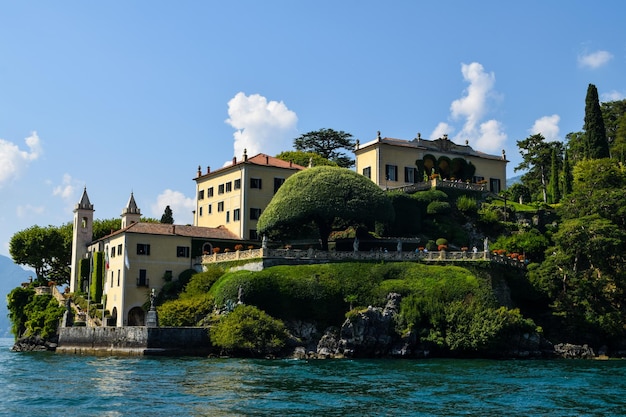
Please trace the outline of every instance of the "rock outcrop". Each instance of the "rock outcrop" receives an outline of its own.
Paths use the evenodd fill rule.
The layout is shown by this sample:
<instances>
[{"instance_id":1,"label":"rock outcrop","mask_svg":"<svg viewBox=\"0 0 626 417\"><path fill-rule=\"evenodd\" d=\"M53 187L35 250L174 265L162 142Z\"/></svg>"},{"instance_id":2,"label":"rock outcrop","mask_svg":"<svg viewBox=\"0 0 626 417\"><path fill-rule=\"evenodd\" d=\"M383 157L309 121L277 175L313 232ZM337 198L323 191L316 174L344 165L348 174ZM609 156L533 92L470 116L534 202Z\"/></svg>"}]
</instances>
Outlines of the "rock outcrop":
<instances>
[{"instance_id":1,"label":"rock outcrop","mask_svg":"<svg viewBox=\"0 0 626 417\"><path fill-rule=\"evenodd\" d=\"M11 349L12 351L21 352L44 351L55 351L56 349L58 340L56 338L52 340L46 340L37 335L37 336L28 337L24 337L17 340L14 345Z\"/></svg>"},{"instance_id":2,"label":"rock outcrop","mask_svg":"<svg viewBox=\"0 0 626 417\"><path fill-rule=\"evenodd\" d=\"M554 346L554 351L557 356L562 358L571 359L590 359L595 358L594 350L585 344L583 345L577 345L566 343L562 343Z\"/></svg>"}]
</instances>

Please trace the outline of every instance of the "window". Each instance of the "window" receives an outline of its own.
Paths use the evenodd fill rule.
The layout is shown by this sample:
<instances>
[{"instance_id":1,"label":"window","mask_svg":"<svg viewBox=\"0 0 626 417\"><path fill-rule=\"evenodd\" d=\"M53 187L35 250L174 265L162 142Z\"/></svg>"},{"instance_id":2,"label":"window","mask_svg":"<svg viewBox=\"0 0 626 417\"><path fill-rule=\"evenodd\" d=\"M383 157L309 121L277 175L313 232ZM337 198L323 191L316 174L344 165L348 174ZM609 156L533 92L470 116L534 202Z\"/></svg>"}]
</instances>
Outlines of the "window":
<instances>
[{"instance_id":1,"label":"window","mask_svg":"<svg viewBox=\"0 0 626 417\"><path fill-rule=\"evenodd\" d=\"M251 208L250 211L250 219L253 220L258 220L261 214L261 209L259 208Z\"/></svg>"},{"instance_id":2,"label":"window","mask_svg":"<svg viewBox=\"0 0 626 417\"><path fill-rule=\"evenodd\" d=\"M238 208L233 210L233 221L240 221L240 209Z\"/></svg>"},{"instance_id":3,"label":"window","mask_svg":"<svg viewBox=\"0 0 626 417\"><path fill-rule=\"evenodd\" d=\"M87 228L88 223L88 219L87 217L83 217L81 221L81 227L83 228Z\"/></svg>"},{"instance_id":4,"label":"window","mask_svg":"<svg viewBox=\"0 0 626 417\"><path fill-rule=\"evenodd\" d=\"M204 199L204 190L199 190L198 197L199 201L200 200Z\"/></svg>"},{"instance_id":5,"label":"window","mask_svg":"<svg viewBox=\"0 0 626 417\"><path fill-rule=\"evenodd\" d=\"M473 176L473 183L480 183L484 181L484 177L480 176Z\"/></svg>"},{"instance_id":6,"label":"window","mask_svg":"<svg viewBox=\"0 0 626 417\"><path fill-rule=\"evenodd\" d=\"M362 172L363 176L368 177L366 178L371 179L371 167L365 167L367 168L363 168Z\"/></svg>"},{"instance_id":7,"label":"window","mask_svg":"<svg viewBox=\"0 0 626 417\"><path fill-rule=\"evenodd\" d=\"M218 194L223 194L225 189L225 185L224 184L220 184L218 187Z\"/></svg>"},{"instance_id":8,"label":"window","mask_svg":"<svg viewBox=\"0 0 626 417\"><path fill-rule=\"evenodd\" d=\"M150 255L150 245L148 244L137 244L137 255Z\"/></svg>"},{"instance_id":9,"label":"window","mask_svg":"<svg viewBox=\"0 0 626 417\"><path fill-rule=\"evenodd\" d=\"M236 190L241 188L241 179L238 179L234 180L234 189Z\"/></svg>"},{"instance_id":10,"label":"window","mask_svg":"<svg viewBox=\"0 0 626 417\"><path fill-rule=\"evenodd\" d=\"M222 201L223 202L218 202L217 207L217 211L219 212L223 212L224 210L224 202Z\"/></svg>"},{"instance_id":11,"label":"window","mask_svg":"<svg viewBox=\"0 0 626 417\"><path fill-rule=\"evenodd\" d=\"M229 223L230 221L230 213L228 210L226 213L226 223Z\"/></svg>"},{"instance_id":12,"label":"window","mask_svg":"<svg viewBox=\"0 0 626 417\"><path fill-rule=\"evenodd\" d=\"M253 240L258 240L258 234L256 230L255 229L251 229L249 232L250 239Z\"/></svg>"},{"instance_id":13,"label":"window","mask_svg":"<svg viewBox=\"0 0 626 417\"><path fill-rule=\"evenodd\" d=\"M139 276L137 279L137 286L140 287L149 287L149 282L147 276L147 271L144 269L140 269L139 272Z\"/></svg>"},{"instance_id":14,"label":"window","mask_svg":"<svg viewBox=\"0 0 626 417\"><path fill-rule=\"evenodd\" d=\"M397 166L395 165L386 165L386 171L385 169L386 175L386 180L391 181L397 181Z\"/></svg>"},{"instance_id":15,"label":"window","mask_svg":"<svg viewBox=\"0 0 626 417\"><path fill-rule=\"evenodd\" d=\"M114 271L111 271L111 280L110 285L112 289L114 285Z\"/></svg>"},{"instance_id":16,"label":"window","mask_svg":"<svg viewBox=\"0 0 626 417\"><path fill-rule=\"evenodd\" d=\"M274 180L274 192L275 194L285 181L285 179L283 178L279 178L275 177Z\"/></svg>"},{"instance_id":17,"label":"window","mask_svg":"<svg viewBox=\"0 0 626 417\"><path fill-rule=\"evenodd\" d=\"M112 257L115 257L116 253L116 249L114 246L112 247L111 248L110 256Z\"/></svg>"},{"instance_id":18,"label":"window","mask_svg":"<svg viewBox=\"0 0 626 417\"><path fill-rule=\"evenodd\" d=\"M177 246L176 252L177 256L178 257L190 258L190 248L186 246Z\"/></svg>"},{"instance_id":19,"label":"window","mask_svg":"<svg viewBox=\"0 0 626 417\"><path fill-rule=\"evenodd\" d=\"M232 190L232 182L228 182L224 185L226 186L225 189L226 187L226 192L231 192Z\"/></svg>"},{"instance_id":20,"label":"window","mask_svg":"<svg viewBox=\"0 0 626 417\"><path fill-rule=\"evenodd\" d=\"M408 183L416 183L417 181L417 177L416 168L410 167L405 167L404 173L405 177L404 181Z\"/></svg>"},{"instance_id":21,"label":"window","mask_svg":"<svg viewBox=\"0 0 626 417\"><path fill-rule=\"evenodd\" d=\"M118 268L117 275L117 285L119 288L120 284L120 271Z\"/></svg>"},{"instance_id":22,"label":"window","mask_svg":"<svg viewBox=\"0 0 626 417\"><path fill-rule=\"evenodd\" d=\"M212 204L208 204L207 209L207 214L212 214Z\"/></svg>"},{"instance_id":23,"label":"window","mask_svg":"<svg viewBox=\"0 0 626 417\"><path fill-rule=\"evenodd\" d=\"M117 247L117 255L122 255L122 244L119 244Z\"/></svg>"},{"instance_id":24,"label":"window","mask_svg":"<svg viewBox=\"0 0 626 417\"><path fill-rule=\"evenodd\" d=\"M251 178L250 187L251 188L261 189L262 187L262 182L261 178Z\"/></svg>"},{"instance_id":25,"label":"window","mask_svg":"<svg viewBox=\"0 0 626 417\"><path fill-rule=\"evenodd\" d=\"M203 208L201 205L199 208L199 216L202 216L203 214Z\"/></svg>"},{"instance_id":26,"label":"window","mask_svg":"<svg viewBox=\"0 0 626 417\"><path fill-rule=\"evenodd\" d=\"M501 186L500 179L496 178L490 178L490 192L498 194L501 190Z\"/></svg>"},{"instance_id":27,"label":"window","mask_svg":"<svg viewBox=\"0 0 626 417\"><path fill-rule=\"evenodd\" d=\"M209 198L214 196L214 187L209 187L207 190L207 197L209 197Z\"/></svg>"}]
</instances>

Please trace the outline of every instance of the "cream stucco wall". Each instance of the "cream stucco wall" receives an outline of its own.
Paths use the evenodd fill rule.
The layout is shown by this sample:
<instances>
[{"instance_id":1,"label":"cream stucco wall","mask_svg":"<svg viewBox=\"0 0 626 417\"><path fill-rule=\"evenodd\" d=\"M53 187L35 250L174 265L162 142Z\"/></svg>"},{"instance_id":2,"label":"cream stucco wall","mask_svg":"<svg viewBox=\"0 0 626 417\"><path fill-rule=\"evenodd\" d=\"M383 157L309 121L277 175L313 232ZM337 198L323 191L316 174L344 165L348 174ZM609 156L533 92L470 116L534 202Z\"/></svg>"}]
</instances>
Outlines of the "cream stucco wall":
<instances>
[{"instance_id":1,"label":"cream stucco wall","mask_svg":"<svg viewBox=\"0 0 626 417\"><path fill-rule=\"evenodd\" d=\"M196 179L196 199L197 203L195 219L195 226L214 227L223 226L238 236L243 239L251 239L250 230L256 230L257 219L251 219L251 209L255 208L263 211L275 194L275 179L285 180L298 171L294 169L286 169L269 165L247 164L241 164L217 171L212 175L207 175ZM235 180L241 180L241 189L235 189ZM258 184L257 179L261 179L261 188L252 187L252 183ZM239 219L235 221L235 212L239 208ZM209 198L209 190L212 186L214 195ZM231 183L231 191L226 191L227 183ZM220 185L224 185L224 193L219 193ZM223 211L218 210L223 203ZM205 195L200 199L202 190Z\"/></svg>"}]
</instances>

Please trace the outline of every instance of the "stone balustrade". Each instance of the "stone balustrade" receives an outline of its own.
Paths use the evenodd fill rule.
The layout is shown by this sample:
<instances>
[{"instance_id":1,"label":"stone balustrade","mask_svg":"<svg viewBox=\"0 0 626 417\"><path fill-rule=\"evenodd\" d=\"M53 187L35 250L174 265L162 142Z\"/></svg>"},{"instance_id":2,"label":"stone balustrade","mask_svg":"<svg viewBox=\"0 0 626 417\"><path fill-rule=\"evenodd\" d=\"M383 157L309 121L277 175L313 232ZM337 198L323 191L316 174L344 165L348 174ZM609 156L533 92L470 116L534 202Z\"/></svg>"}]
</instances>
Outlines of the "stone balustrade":
<instances>
[{"instance_id":1,"label":"stone balustrade","mask_svg":"<svg viewBox=\"0 0 626 417\"><path fill-rule=\"evenodd\" d=\"M222 253L215 253L211 255L204 255L201 260L201 264L209 264L251 259L262 259L266 258L300 260L324 260L331 261L352 260L375 261L379 260L396 261L410 261L443 262L488 261L524 268L525 262L486 252L456 251L420 251L416 252L408 251L399 252L395 251L388 252L380 251L324 251L313 249L304 250L296 249L274 249L262 248Z\"/></svg>"}]
</instances>

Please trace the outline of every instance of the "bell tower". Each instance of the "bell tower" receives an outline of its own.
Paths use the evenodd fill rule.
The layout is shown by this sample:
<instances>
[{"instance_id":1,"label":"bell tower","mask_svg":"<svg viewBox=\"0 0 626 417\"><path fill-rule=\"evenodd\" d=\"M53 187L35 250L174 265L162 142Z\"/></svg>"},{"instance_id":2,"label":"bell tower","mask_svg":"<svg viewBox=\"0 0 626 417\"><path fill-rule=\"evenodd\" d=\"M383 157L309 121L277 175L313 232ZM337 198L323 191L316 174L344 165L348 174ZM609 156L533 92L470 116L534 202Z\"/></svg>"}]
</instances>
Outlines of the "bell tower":
<instances>
[{"instance_id":1,"label":"bell tower","mask_svg":"<svg viewBox=\"0 0 626 417\"><path fill-rule=\"evenodd\" d=\"M122 217L121 224L121 228L123 229L129 226L134 223L139 223L141 219L141 213L135 201L133 193L131 192L130 198L128 202L126 207L123 209L121 217Z\"/></svg>"},{"instance_id":2,"label":"bell tower","mask_svg":"<svg viewBox=\"0 0 626 417\"><path fill-rule=\"evenodd\" d=\"M79 275L80 261L87 253L87 248L93 237L93 223L94 211L92 203L91 205L85 186L80 201L75 205L74 212L72 249L71 265L70 290L72 292L79 290Z\"/></svg>"}]
</instances>

